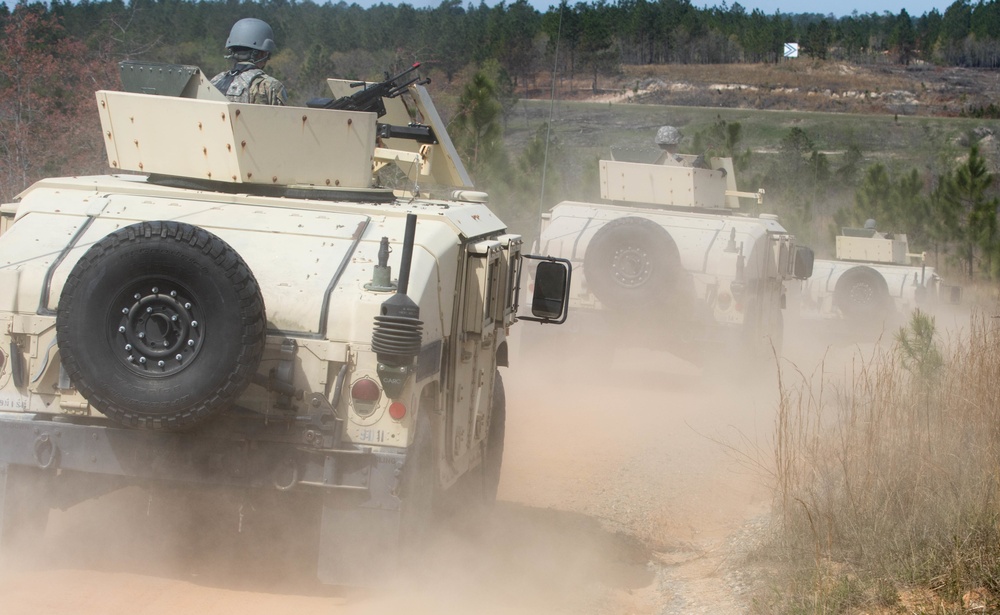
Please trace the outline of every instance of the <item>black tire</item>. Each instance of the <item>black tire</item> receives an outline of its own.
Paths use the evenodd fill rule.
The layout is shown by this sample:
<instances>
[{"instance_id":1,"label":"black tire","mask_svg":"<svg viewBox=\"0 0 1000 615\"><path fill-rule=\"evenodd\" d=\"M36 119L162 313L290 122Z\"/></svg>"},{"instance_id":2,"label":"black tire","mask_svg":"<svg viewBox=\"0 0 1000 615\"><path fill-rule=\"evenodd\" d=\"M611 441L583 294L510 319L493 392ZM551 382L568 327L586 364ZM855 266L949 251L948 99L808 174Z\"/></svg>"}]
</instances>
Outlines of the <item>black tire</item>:
<instances>
[{"instance_id":1,"label":"black tire","mask_svg":"<svg viewBox=\"0 0 1000 615\"><path fill-rule=\"evenodd\" d=\"M505 393L501 377L497 371L494 382L489 430L483 446L482 462L463 475L450 487L440 495L436 503L438 514L437 521L446 521L449 529L469 538L481 537L487 527L496 504L504 450L506 411Z\"/></svg>"},{"instance_id":2,"label":"black tire","mask_svg":"<svg viewBox=\"0 0 1000 615\"><path fill-rule=\"evenodd\" d=\"M57 337L62 363L79 392L104 415L125 426L158 430L179 430L197 426L231 405L245 389L258 367L265 343L266 321L263 298L252 272L236 251L213 233L185 223L152 221L124 227L94 244L75 265L62 291L57 316Z\"/></svg>"},{"instance_id":3,"label":"black tire","mask_svg":"<svg viewBox=\"0 0 1000 615\"><path fill-rule=\"evenodd\" d=\"M886 281L877 271L868 267L856 267L844 273L838 281L834 291L834 301L836 306L847 319L857 322L875 323L885 318L889 313L891 306L891 302Z\"/></svg>"},{"instance_id":4,"label":"black tire","mask_svg":"<svg viewBox=\"0 0 1000 615\"><path fill-rule=\"evenodd\" d=\"M403 547L410 550L419 550L424 546L437 518L436 511L439 489L435 469L435 457L431 422L425 413L421 412L416 421L414 440L405 460L400 483L400 540Z\"/></svg>"},{"instance_id":5,"label":"black tire","mask_svg":"<svg viewBox=\"0 0 1000 615\"><path fill-rule=\"evenodd\" d=\"M776 355L780 357L783 350L783 333L784 329L783 314L780 305L775 301L767 300L759 296L752 296L748 303L744 322L743 341L745 349L746 359L755 363L773 364ZM776 296L765 291L764 297Z\"/></svg>"},{"instance_id":6,"label":"black tire","mask_svg":"<svg viewBox=\"0 0 1000 615\"><path fill-rule=\"evenodd\" d=\"M636 217L625 217L610 221L598 230L589 244L584 259L584 270L590 290L602 303L611 308L623 310L650 307L650 303L657 303L668 300L682 288L681 280L682 272L677 247L664 229L649 219Z\"/></svg>"},{"instance_id":7,"label":"black tire","mask_svg":"<svg viewBox=\"0 0 1000 615\"><path fill-rule=\"evenodd\" d=\"M495 375L490 422L482 468L483 488L483 502L488 508L492 508L496 502L501 473L504 447L506 414L506 403L505 392L501 376L498 370Z\"/></svg>"}]
</instances>

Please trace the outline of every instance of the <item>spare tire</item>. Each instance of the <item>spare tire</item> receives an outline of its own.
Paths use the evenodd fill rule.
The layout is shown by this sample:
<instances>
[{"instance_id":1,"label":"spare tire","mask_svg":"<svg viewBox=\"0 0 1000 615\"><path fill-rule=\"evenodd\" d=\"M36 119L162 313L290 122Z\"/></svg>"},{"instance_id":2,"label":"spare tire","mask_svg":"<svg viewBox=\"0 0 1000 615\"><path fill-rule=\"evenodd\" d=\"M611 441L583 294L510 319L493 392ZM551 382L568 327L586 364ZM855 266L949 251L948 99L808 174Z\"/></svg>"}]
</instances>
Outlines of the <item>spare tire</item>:
<instances>
[{"instance_id":1,"label":"spare tire","mask_svg":"<svg viewBox=\"0 0 1000 615\"><path fill-rule=\"evenodd\" d=\"M682 272L677 248L670 236L663 228L649 219L637 217L624 217L610 221L598 230L588 245L584 259L584 270L590 290L606 306L616 309L631 309L650 306L648 302L666 299L680 288Z\"/></svg>"},{"instance_id":2,"label":"spare tire","mask_svg":"<svg viewBox=\"0 0 1000 615\"><path fill-rule=\"evenodd\" d=\"M870 267L860 266L851 269L844 273L837 282L834 292L834 302L836 306L847 319L859 322L871 322L880 321L887 316L892 306L887 284L882 275Z\"/></svg>"},{"instance_id":3,"label":"spare tire","mask_svg":"<svg viewBox=\"0 0 1000 615\"><path fill-rule=\"evenodd\" d=\"M246 388L259 365L265 343L266 323L264 304L260 289L248 266L232 247L211 232L185 223L152 221L130 225L106 236L91 247L74 266L61 292L57 314L57 338L62 363L77 390L100 412L122 425L157 430L180 430L200 424L231 405Z\"/></svg>"}]
</instances>

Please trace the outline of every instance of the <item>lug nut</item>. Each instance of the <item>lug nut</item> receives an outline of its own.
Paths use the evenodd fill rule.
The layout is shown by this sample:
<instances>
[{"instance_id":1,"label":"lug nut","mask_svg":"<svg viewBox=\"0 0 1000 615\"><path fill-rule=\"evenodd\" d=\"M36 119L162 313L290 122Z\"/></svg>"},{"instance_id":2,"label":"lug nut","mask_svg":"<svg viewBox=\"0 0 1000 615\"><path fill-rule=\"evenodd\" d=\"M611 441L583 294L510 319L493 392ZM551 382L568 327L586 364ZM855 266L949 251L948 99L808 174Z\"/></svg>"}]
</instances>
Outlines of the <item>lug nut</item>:
<instances>
[{"instance_id":1,"label":"lug nut","mask_svg":"<svg viewBox=\"0 0 1000 615\"><path fill-rule=\"evenodd\" d=\"M139 359L139 363L141 364L145 364L147 360L146 359L145 357L140 357Z\"/></svg>"},{"instance_id":2,"label":"lug nut","mask_svg":"<svg viewBox=\"0 0 1000 615\"><path fill-rule=\"evenodd\" d=\"M131 351L133 347L132 346L131 344L126 344L125 346L125 350L127 351Z\"/></svg>"},{"instance_id":3,"label":"lug nut","mask_svg":"<svg viewBox=\"0 0 1000 615\"><path fill-rule=\"evenodd\" d=\"M151 307L147 307L146 309L146 313L152 313L152 311L153 311Z\"/></svg>"},{"instance_id":4,"label":"lug nut","mask_svg":"<svg viewBox=\"0 0 1000 615\"><path fill-rule=\"evenodd\" d=\"M121 326L118 328L118 332L120 333L124 333L126 330L127 329L123 326Z\"/></svg>"},{"instance_id":5,"label":"lug nut","mask_svg":"<svg viewBox=\"0 0 1000 615\"><path fill-rule=\"evenodd\" d=\"M175 360L180 361L182 360L182 356L181 354L177 354L176 356L175 354Z\"/></svg>"},{"instance_id":6,"label":"lug nut","mask_svg":"<svg viewBox=\"0 0 1000 615\"><path fill-rule=\"evenodd\" d=\"M195 343L193 339L189 339L187 343L188 347L192 347L196 344Z\"/></svg>"},{"instance_id":7,"label":"lug nut","mask_svg":"<svg viewBox=\"0 0 1000 615\"><path fill-rule=\"evenodd\" d=\"M144 332L140 332L139 331L138 336L142 340L145 336Z\"/></svg>"},{"instance_id":8,"label":"lug nut","mask_svg":"<svg viewBox=\"0 0 1000 615\"><path fill-rule=\"evenodd\" d=\"M163 360L159 360L157 364L160 368L164 367L165 363Z\"/></svg>"},{"instance_id":9,"label":"lug nut","mask_svg":"<svg viewBox=\"0 0 1000 615\"><path fill-rule=\"evenodd\" d=\"M197 327L198 326L198 322L196 320L192 320L191 322L191 326L193 327Z\"/></svg>"},{"instance_id":10,"label":"lug nut","mask_svg":"<svg viewBox=\"0 0 1000 615\"><path fill-rule=\"evenodd\" d=\"M177 296L177 292L175 291L170 291L170 293L169 293L171 297L175 297Z\"/></svg>"},{"instance_id":11,"label":"lug nut","mask_svg":"<svg viewBox=\"0 0 1000 615\"><path fill-rule=\"evenodd\" d=\"M188 302L184 304L184 308L186 309L190 309L192 306L193 305L189 302Z\"/></svg>"},{"instance_id":12,"label":"lug nut","mask_svg":"<svg viewBox=\"0 0 1000 615\"><path fill-rule=\"evenodd\" d=\"M176 314L171 316L171 321L175 322L178 320L178 316Z\"/></svg>"},{"instance_id":13,"label":"lug nut","mask_svg":"<svg viewBox=\"0 0 1000 615\"><path fill-rule=\"evenodd\" d=\"M129 310L128 308L123 308L122 311L123 314L128 314Z\"/></svg>"},{"instance_id":14,"label":"lug nut","mask_svg":"<svg viewBox=\"0 0 1000 615\"><path fill-rule=\"evenodd\" d=\"M151 289L153 294L158 294L158 287L154 287Z\"/></svg>"},{"instance_id":15,"label":"lug nut","mask_svg":"<svg viewBox=\"0 0 1000 615\"><path fill-rule=\"evenodd\" d=\"M134 299L137 300L141 299L141 294L139 293L135 293L134 295Z\"/></svg>"}]
</instances>

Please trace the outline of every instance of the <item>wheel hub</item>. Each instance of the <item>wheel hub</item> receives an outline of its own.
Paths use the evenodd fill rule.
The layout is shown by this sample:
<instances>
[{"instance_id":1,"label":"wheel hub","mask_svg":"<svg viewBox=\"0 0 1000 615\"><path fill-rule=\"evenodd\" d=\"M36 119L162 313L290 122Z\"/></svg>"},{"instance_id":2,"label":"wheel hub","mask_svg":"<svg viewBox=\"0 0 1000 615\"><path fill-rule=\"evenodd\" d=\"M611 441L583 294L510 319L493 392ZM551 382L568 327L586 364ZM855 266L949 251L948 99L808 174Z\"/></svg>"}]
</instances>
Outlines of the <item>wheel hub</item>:
<instances>
[{"instance_id":1,"label":"wheel hub","mask_svg":"<svg viewBox=\"0 0 1000 615\"><path fill-rule=\"evenodd\" d=\"M200 351L204 334L204 324L198 320L195 304L182 289L166 284L151 284L146 283L122 293L115 304L121 318L115 319L109 337L119 356L131 370L149 376L166 376L184 369Z\"/></svg>"},{"instance_id":2,"label":"wheel hub","mask_svg":"<svg viewBox=\"0 0 1000 615\"><path fill-rule=\"evenodd\" d=\"M611 268L613 279L620 285L626 287L638 287L648 282L652 274L651 259L646 251L640 247L628 246L616 251L612 259Z\"/></svg>"},{"instance_id":3,"label":"wheel hub","mask_svg":"<svg viewBox=\"0 0 1000 615\"><path fill-rule=\"evenodd\" d=\"M853 303L857 305L868 305L872 303L875 292L870 285L863 283L852 286L850 294L850 298Z\"/></svg>"}]
</instances>

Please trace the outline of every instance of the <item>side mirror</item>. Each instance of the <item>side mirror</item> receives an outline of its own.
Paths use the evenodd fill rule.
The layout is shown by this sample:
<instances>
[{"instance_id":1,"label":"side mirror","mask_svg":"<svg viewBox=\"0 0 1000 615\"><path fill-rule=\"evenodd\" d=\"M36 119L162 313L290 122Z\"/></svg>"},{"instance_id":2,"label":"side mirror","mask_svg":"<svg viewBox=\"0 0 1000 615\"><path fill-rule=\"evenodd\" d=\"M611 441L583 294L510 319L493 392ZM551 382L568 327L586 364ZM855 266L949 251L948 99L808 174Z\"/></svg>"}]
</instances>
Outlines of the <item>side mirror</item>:
<instances>
[{"instance_id":1,"label":"side mirror","mask_svg":"<svg viewBox=\"0 0 1000 615\"><path fill-rule=\"evenodd\" d=\"M566 305L567 292L564 290L568 288L566 283L568 275L566 268L559 264L552 262L540 262L536 270L531 309L533 316L545 319L558 319L563 315Z\"/></svg>"},{"instance_id":2,"label":"side mirror","mask_svg":"<svg viewBox=\"0 0 1000 615\"><path fill-rule=\"evenodd\" d=\"M563 324L568 316L568 305L572 268L570 261L559 258L528 255L522 255L523 258L540 261L534 271L531 305L531 316L518 316L519 320L534 321L555 324Z\"/></svg>"},{"instance_id":3,"label":"side mirror","mask_svg":"<svg viewBox=\"0 0 1000 615\"><path fill-rule=\"evenodd\" d=\"M808 279L812 275L814 263L814 253L812 249L804 246L796 246L793 258L793 277L802 280Z\"/></svg>"}]
</instances>

